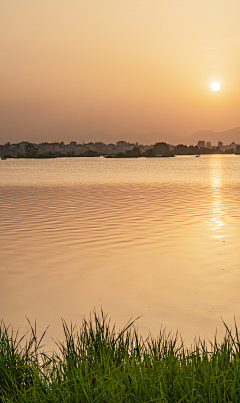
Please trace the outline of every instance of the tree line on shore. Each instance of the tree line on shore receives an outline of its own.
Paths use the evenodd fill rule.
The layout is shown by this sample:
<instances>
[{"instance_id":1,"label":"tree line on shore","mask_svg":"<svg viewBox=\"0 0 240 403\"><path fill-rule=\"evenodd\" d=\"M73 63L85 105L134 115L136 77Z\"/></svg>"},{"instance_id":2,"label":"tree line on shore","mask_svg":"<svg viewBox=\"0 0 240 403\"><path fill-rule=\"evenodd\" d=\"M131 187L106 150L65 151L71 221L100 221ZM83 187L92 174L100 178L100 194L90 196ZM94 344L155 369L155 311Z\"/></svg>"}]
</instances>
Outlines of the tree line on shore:
<instances>
[{"instance_id":1,"label":"tree line on shore","mask_svg":"<svg viewBox=\"0 0 240 403\"><path fill-rule=\"evenodd\" d=\"M181 144L171 147L165 142L158 142L150 148L146 150L142 150L141 146L135 146L132 150L128 150L124 152L119 152L116 154L110 154L100 153L91 149L84 152L76 154L75 151L68 151L67 153L55 152L50 151L43 153L39 153L37 146L31 143L26 144L24 151L24 153L19 153L14 157L10 154L4 154L4 158L46 158L69 157L98 157L102 155L108 158L118 158L141 157L153 157L160 156L171 157L177 155L191 155L214 154L235 154L235 150L233 148L224 150L224 151L219 148L221 147L200 147L191 145L189 146ZM240 154L240 147L239 144L236 148L236 154Z\"/></svg>"}]
</instances>

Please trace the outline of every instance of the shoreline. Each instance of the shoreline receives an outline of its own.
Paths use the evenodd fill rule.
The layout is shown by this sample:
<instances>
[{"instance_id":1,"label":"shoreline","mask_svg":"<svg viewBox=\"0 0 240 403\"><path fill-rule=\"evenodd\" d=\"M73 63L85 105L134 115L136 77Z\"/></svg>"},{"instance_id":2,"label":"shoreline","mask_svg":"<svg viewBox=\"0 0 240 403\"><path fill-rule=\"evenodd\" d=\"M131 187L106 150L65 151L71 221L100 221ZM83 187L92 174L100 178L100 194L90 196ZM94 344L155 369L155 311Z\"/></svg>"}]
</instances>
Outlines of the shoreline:
<instances>
[{"instance_id":1,"label":"shoreline","mask_svg":"<svg viewBox=\"0 0 240 403\"><path fill-rule=\"evenodd\" d=\"M58 155L54 155L44 156L46 155L30 156L23 155L21 156L12 156L8 155L1 157L1 160L16 159L40 159L38 160L45 159L67 158L85 158L90 157L99 158L114 159L143 158L170 158L178 156L192 156L199 157L202 155L240 155L240 153L230 153L232 154L226 153L213 153L211 154L181 154L159 155L112 155L108 154L90 155L63 155L65 154Z\"/></svg>"}]
</instances>

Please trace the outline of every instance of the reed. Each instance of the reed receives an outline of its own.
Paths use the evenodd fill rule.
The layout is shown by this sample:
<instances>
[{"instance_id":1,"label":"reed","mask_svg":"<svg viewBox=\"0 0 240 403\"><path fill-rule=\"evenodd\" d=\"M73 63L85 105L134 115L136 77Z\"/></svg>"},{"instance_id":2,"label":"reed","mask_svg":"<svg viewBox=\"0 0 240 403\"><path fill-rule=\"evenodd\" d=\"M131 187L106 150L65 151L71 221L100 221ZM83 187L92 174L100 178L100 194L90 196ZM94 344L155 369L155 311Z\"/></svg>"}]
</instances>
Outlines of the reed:
<instances>
[{"instance_id":1,"label":"reed","mask_svg":"<svg viewBox=\"0 0 240 403\"><path fill-rule=\"evenodd\" d=\"M134 325L134 321L130 322L119 333L102 310L99 315L94 310L89 320L84 319L79 330L63 321L64 341L56 343L56 352L49 354L44 353L41 345L45 331L38 341L35 324L34 328L29 322L30 333L21 338L2 322L0 326L0 401L5 403L36 402L92 403L173 402L240 402L240 346L237 325L232 332L225 323L226 333L225 338L219 343L215 337L211 344L198 340L190 349L185 346L178 335L167 334L163 329L157 338L150 336L145 339L139 335Z\"/></svg>"}]
</instances>

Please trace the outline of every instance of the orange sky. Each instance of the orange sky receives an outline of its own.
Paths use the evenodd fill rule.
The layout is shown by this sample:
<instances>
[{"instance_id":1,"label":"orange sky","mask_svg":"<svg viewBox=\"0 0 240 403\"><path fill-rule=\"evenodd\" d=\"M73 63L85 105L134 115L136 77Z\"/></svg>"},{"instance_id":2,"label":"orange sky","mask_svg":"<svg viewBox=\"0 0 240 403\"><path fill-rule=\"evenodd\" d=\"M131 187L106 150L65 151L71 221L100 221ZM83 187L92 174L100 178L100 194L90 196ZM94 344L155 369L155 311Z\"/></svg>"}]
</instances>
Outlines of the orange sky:
<instances>
[{"instance_id":1,"label":"orange sky","mask_svg":"<svg viewBox=\"0 0 240 403\"><path fill-rule=\"evenodd\" d=\"M0 143L7 141L60 141L68 138L80 142L91 132L107 132L114 140L118 135L128 141L128 134L136 141L141 133L154 132L189 136L192 132L207 129L218 131L226 130L240 125L240 0L67 0L0 0L0 48L1 52L0 75ZM222 87L218 93L210 90L211 81L219 81ZM99 141L106 141L104 135Z\"/></svg>"}]
</instances>

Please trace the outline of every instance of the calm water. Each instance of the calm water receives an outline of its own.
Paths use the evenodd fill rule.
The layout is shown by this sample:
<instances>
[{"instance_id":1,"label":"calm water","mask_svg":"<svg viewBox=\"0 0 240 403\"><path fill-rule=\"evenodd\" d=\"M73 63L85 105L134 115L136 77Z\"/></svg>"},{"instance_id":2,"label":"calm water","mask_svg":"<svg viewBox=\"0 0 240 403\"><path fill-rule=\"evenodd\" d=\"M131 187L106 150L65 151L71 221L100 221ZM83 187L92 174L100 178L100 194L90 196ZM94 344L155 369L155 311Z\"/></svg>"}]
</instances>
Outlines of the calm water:
<instances>
[{"instance_id":1,"label":"calm water","mask_svg":"<svg viewBox=\"0 0 240 403\"><path fill-rule=\"evenodd\" d=\"M192 342L195 336L213 337L217 326L219 335L223 335L223 327L220 316L231 326L235 315L240 326L240 156L202 156L198 158L192 156L155 159L130 159L76 158L45 160L14 160L0 161L0 180L1 224L0 228L1 248L0 317L24 331L27 327L26 315L32 322L36 317L40 333L50 323L46 342L51 344L51 336L61 338L61 317L80 325L82 316L89 315L90 309L103 307L120 328L131 318L142 316L137 322L141 334L157 333L161 326L174 331L178 329L187 343Z\"/></svg>"}]
</instances>

